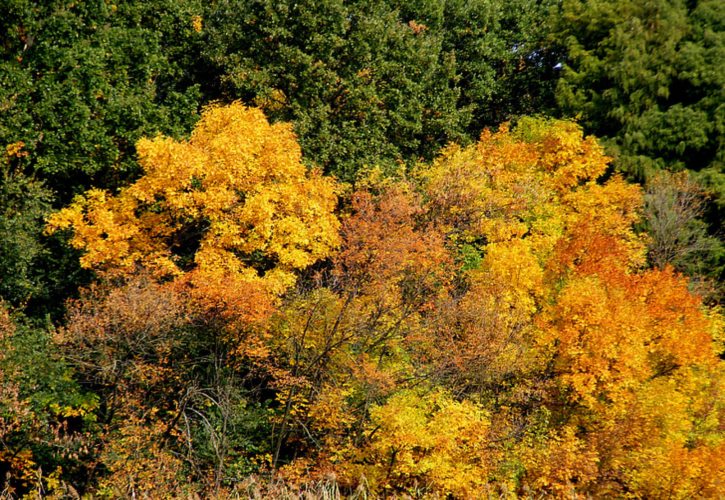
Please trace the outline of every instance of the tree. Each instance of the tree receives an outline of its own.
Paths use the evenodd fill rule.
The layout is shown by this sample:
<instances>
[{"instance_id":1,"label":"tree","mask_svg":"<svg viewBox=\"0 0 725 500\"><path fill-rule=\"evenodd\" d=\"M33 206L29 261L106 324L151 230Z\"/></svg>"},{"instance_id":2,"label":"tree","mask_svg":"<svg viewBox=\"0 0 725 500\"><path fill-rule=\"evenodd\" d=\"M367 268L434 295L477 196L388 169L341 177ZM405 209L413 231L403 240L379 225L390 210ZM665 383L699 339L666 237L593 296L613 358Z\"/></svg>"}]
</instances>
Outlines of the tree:
<instances>
[{"instance_id":1,"label":"tree","mask_svg":"<svg viewBox=\"0 0 725 500\"><path fill-rule=\"evenodd\" d=\"M442 141L460 138L466 116L455 109L458 96L453 60L441 52L439 36L424 29L416 30L401 21L396 11L384 2L345 2L338 0L308 3L263 1L250 2L226 1L216 3L208 17L209 46L205 53L221 80L223 95L253 102L263 107L272 118L294 121L306 159L345 180L353 180L359 167L381 162L390 166L409 157L429 153Z\"/></svg>"},{"instance_id":2,"label":"tree","mask_svg":"<svg viewBox=\"0 0 725 500\"><path fill-rule=\"evenodd\" d=\"M273 465L282 465L285 477L300 479L300 471L310 467L312 474L319 475L330 469L364 440L371 406L421 375L409 354L422 315L433 314L435 300L448 290L450 261L442 233L418 220L422 213L421 200L406 181L376 183L372 178L369 188L352 194L351 211L341 225L342 246L333 259L333 267L289 297L287 302L273 318L268 346L268 360L258 368L268 372L278 395L281 413L274 431L276 447ZM288 457L302 450L309 450L305 457L286 464ZM358 478L346 477L349 485Z\"/></svg>"},{"instance_id":3,"label":"tree","mask_svg":"<svg viewBox=\"0 0 725 500\"><path fill-rule=\"evenodd\" d=\"M37 268L37 263L45 251L40 241L42 233L43 217L50 208L51 193L38 181L24 175L18 163L28 153L23 150L23 142L8 146L4 156L0 162L0 208L0 230L4 236L0 246L0 274L4 277L0 286L0 297L14 305L26 304L33 296L41 295L45 292Z\"/></svg>"},{"instance_id":4,"label":"tree","mask_svg":"<svg viewBox=\"0 0 725 500\"><path fill-rule=\"evenodd\" d=\"M84 251L81 261L82 266L113 275L132 275L139 265L160 276L184 277L197 293L198 300L231 313L254 318L266 309L253 306L254 297L263 300L266 293L277 295L295 282L294 270L302 269L327 256L338 244L338 221L332 213L336 205L335 184L315 171L308 173L301 161L301 153L289 124L269 125L261 111L236 103L226 107L216 106L208 108L188 141L178 142L170 138L143 139L138 145L143 176L115 196L96 188L75 199L73 204L49 218L49 232L72 229L71 245Z\"/></svg>"},{"instance_id":5,"label":"tree","mask_svg":"<svg viewBox=\"0 0 725 500\"><path fill-rule=\"evenodd\" d=\"M429 159L447 142L466 142L485 125L496 125L501 119L540 108L552 100L547 77L555 71L544 46L540 20L546 8L526 2L445 2L438 0L414 2L325 0L320 2L252 1L225 0L214 3L206 17L205 31L209 40L204 56L219 78L219 86L207 91L225 99L240 99L260 105L271 118L293 122L307 160L346 181L353 181L361 167L379 165L395 171L401 162L413 164L422 158Z\"/></svg>"},{"instance_id":6,"label":"tree","mask_svg":"<svg viewBox=\"0 0 725 500\"><path fill-rule=\"evenodd\" d=\"M581 129L571 123L523 120L514 131L485 132L476 147L450 148L431 166L422 166L417 174L428 201L429 216L447 230L449 248L460 253L465 293L448 299L451 304L440 320L427 321L432 373L452 390L482 403L490 411L491 428L498 430L492 442L515 448L490 468L502 489L513 465L519 490L554 495L583 494L616 495L628 490L655 497L668 487L679 496L714 494L718 486L712 479L721 469L722 435L715 424L722 415L721 397L713 396L722 382L716 344L719 319L702 308L701 300L687 291L687 281L670 269L644 270L646 241L634 231L644 202L641 190L616 175L601 183L595 181L607 171L608 158L593 138L582 138ZM653 472L647 460L663 464L659 472Z\"/></svg>"},{"instance_id":7,"label":"tree","mask_svg":"<svg viewBox=\"0 0 725 500\"><path fill-rule=\"evenodd\" d=\"M0 47L2 83L0 93L3 109L0 125L0 145L23 141L28 155L28 167L51 185L62 203L68 202L71 196L93 185L114 188L127 181L137 173L134 145L141 137L161 132L175 136L185 135L194 123L200 98L199 87L190 77L199 34L193 29L192 16L202 11L198 1L168 0L151 7L143 2L127 1L110 4L103 2L68 3L57 1L39 3L25 0L4 2L0 12L0 27L7 35Z\"/></svg>"},{"instance_id":8,"label":"tree","mask_svg":"<svg viewBox=\"0 0 725 500\"><path fill-rule=\"evenodd\" d=\"M337 202L335 182L303 167L297 141L288 124L269 125L261 111L236 104L206 108L189 141L177 141L162 136L138 143L144 175L114 196L95 188L49 218L49 232L70 231L70 243L83 252L80 264L95 271L101 280L70 305L67 323L58 339L66 358L76 368L76 377L101 395L104 403L98 414L105 424L101 459L109 472L101 482L102 490L116 495L152 491L162 483L172 492L192 491L196 485L219 494L228 479L227 471L251 467L246 449L263 449L264 443L228 429L234 424L251 431L266 424L266 414L257 415L253 404L247 412L243 380L265 335L265 325L281 294L294 285L298 272L329 256L338 244L339 223L333 212ZM182 468L194 481L182 479Z\"/></svg>"},{"instance_id":9,"label":"tree","mask_svg":"<svg viewBox=\"0 0 725 500\"><path fill-rule=\"evenodd\" d=\"M560 56L559 48L548 40L550 27L544 20L555 3L547 0L535 2L514 0L505 2L485 0L463 1L416 0L390 2L400 13L402 20L437 34L442 38L441 50L455 59L457 86L461 91L456 107L462 112L470 113L471 118L466 129L469 138L476 139L482 128L495 126L519 116L550 113L555 105L554 92L559 73L556 65Z\"/></svg>"},{"instance_id":10,"label":"tree","mask_svg":"<svg viewBox=\"0 0 725 500\"><path fill-rule=\"evenodd\" d=\"M724 76L716 62L722 54L721 7L718 2L656 2L606 1L583 2L574 0L562 3L556 28L557 35L563 40L568 52L557 96L566 113L581 115L584 126L607 141L619 167L641 177L661 168L716 172L722 167L722 116L718 109Z\"/></svg>"},{"instance_id":11,"label":"tree","mask_svg":"<svg viewBox=\"0 0 725 500\"><path fill-rule=\"evenodd\" d=\"M69 306L68 322L56 338L78 381L95 391L102 402L94 413L103 422L100 491L112 494L152 493L160 483L169 492L219 494L250 471L267 468L294 488L334 475L343 489L355 490L364 474L371 492L443 495L522 494L611 496L714 495L722 465L722 369L718 358L721 317L688 290L688 281L668 267L647 269L647 237L635 232L646 202L642 189L611 173L603 147L573 122L522 118L516 127L484 132L475 146L450 146L433 162L388 178L380 168L370 169L338 207L334 182L304 168L290 125L270 125L260 111L235 104L208 108L187 142L159 137L138 144L144 175L115 195L95 189L49 219L50 231L69 231L70 242L83 252L83 265L96 270L100 281Z\"/></svg>"},{"instance_id":12,"label":"tree","mask_svg":"<svg viewBox=\"0 0 725 500\"><path fill-rule=\"evenodd\" d=\"M281 396L275 430L281 475L294 484L334 473L342 485L353 490L363 474L372 491L461 495L520 493L614 495L627 491L656 496L664 491L646 465L649 458L660 463L668 485L681 496L715 492L722 438L716 423L723 413L716 393L722 382L712 336L719 323L687 289L687 281L669 269L645 270L646 240L634 231L643 207L643 190L616 176L597 182L607 171L609 161L600 145L571 122L526 119L513 130L486 131L474 147L450 147L431 165L420 165L410 179L380 179L374 172L359 183L367 190L352 194L352 215L343 221L342 246L331 275L321 274L296 293L274 319L266 365Z\"/></svg>"},{"instance_id":13,"label":"tree","mask_svg":"<svg viewBox=\"0 0 725 500\"><path fill-rule=\"evenodd\" d=\"M718 263L723 252L723 244L721 240L708 234L708 228L702 218L707 208L707 198L701 187L685 172L674 174L663 172L651 180L645 192L645 222L648 234L651 239L649 245L649 258L653 265L662 268L669 264L700 282L701 291L707 299L715 301L722 300L722 290L718 289L717 283L723 281L716 279L713 284L708 277L721 277L723 272L722 266L718 267Z\"/></svg>"},{"instance_id":14,"label":"tree","mask_svg":"<svg viewBox=\"0 0 725 500\"><path fill-rule=\"evenodd\" d=\"M360 459L363 464L349 472L363 474L374 491L406 492L417 495L434 494L444 494L459 498L484 495L495 490L488 483L488 478L497 462L497 450L489 445L491 437L490 424L485 410L469 400L457 401L445 392L437 390L419 392L401 391L390 398L382 405L377 405L371 409L370 442L361 450Z\"/></svg>"},{"instance_id":15,"label":"tree","mask_svg":"<svg viewBox=\"0 0 725 500\"><path fill-rule=\"evenodd\" d=\"M685 233L677 238L692 238L692 230L702 233L697 238L700 249L688 257L689 263L674 263L679 269L716 283L722 281L723 260L721 233L725 179L723 175L725 116L722 111L722 90L725 86L725 73L719 63L725 53L722 4L716 1L687 2L683 0L643 2L624 0L604 0L590 1L570 0L552 11L552 35L561 41L566 53L557 90L557 101L564 116L578 116L585 129L601 138L618 169L637 181L654 184L649 188L648 205L652 209L654 191L662 191L662 182L654 179L661 170L676 172L685 169L693 173L692 179L703 186L707 199L698 216L704 223L693 221L679 227ZM662 242L660 206L658 220L650 218L655 241ZM719 290L709 295L715 300L723 294Z\"/></svg>"}]
</instances>

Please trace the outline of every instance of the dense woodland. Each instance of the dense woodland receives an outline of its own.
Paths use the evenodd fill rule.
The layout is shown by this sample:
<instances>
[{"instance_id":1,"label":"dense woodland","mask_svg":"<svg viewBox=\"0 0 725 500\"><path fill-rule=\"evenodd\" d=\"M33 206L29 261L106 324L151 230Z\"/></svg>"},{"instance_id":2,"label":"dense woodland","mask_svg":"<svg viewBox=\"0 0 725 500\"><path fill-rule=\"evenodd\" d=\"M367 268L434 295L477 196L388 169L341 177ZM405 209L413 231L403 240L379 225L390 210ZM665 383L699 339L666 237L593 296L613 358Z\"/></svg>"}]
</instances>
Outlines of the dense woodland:
<instances>
[{"instance_id":1,"label":"dense woodland","mask_svg":"<svg viewBox=\"0 0 725 500\"><path fill-rule=\"evenodd\" d=\"M0 498L337 498L515 498L716 498L725 489L725 411L723 391L725 272L725 3L718 0L92 0L0 1L0 456Z\"/></svg>"}]
</instances>

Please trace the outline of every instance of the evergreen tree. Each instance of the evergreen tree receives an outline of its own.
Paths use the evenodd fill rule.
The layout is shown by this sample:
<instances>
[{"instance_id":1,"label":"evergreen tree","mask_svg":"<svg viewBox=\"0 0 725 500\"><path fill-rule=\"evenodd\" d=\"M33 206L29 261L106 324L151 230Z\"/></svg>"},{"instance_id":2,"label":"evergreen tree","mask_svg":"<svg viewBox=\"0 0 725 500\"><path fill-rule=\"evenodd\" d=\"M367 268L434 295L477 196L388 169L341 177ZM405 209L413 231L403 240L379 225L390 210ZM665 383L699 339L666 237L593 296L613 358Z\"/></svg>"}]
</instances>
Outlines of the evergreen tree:
<instances>
[{"instance_id":1,"label":"evergreen tree","mask_svg":"<svg viewBox=\"0 0 725 500\"><path fill-rule=\"evenodd\" d=\"M555 34L567 50L562 79L558 84L557 97L563 113L579 117L583 125L604 140L618 167L641 180L661 169L676 170L689 169L697 172L717 194L722 205L725 185L723 162L725 158L725 113L722 106L725 86L725 67L722 63L725 57L725 5L717 0L707 0L695 2L658 0L644 2L632 0L566 0L554 14Z\"/></svg>"}]
</instances>

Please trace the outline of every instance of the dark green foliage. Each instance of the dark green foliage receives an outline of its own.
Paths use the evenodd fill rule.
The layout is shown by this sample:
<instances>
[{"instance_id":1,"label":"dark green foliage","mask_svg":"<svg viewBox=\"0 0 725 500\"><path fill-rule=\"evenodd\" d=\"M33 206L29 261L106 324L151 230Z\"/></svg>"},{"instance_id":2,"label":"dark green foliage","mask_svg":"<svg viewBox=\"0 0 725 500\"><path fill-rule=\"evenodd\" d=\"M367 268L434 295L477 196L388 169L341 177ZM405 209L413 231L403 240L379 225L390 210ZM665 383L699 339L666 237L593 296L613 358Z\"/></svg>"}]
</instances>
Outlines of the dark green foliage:
<instances>
[{"instance_id":1,"label":"dark green foliage","mask_svg":"<svg viewBox=\"0 0 725 500\"><path fill-rule=\"evenodd\" d=\"M49 212L51 197L50 192L38 181L24 175L17 169L6 164L0 166L0 243L0 298L5 300L16 306L25 303L33 297L44 293L44 287L36 267L39 260L45 256L45 250L41 242L44 215Z\"/></svg>"},{"instance_id":2,"label":"dark green foliage","mask_svg":"<svg viewBox=\"0 0 725 500\"><path fill-rule=\"evenodd\" d=\"M45 217L50 213L54 194L35 178L22 173L22 158L6 158L6 162L0 165L0 251L0 299L15 307L24 307L27 313L37 318L49 313L55 320L62 316L64 302L78 285L87 282L91 273L81 269L78 262L78 252L69 248L63 235L44 236Z\"/></svg>"},{"instance_id":3,"label":"dark green foliage","mask_svg":"<svg viewBox=\"0 0 725 500\"><path fill-rule=\"evenodd\" d=\"M191 467L203 465L214 470L216 483L229 485L242 480L250 474L258 472L260 463L252 458L271 451L270 437L271 433L270 417L272 414L267 403L253 402L254 394L247 394L243 388L244 381L229 371L209 383L214 386L204 389L192 387L187 391L189 398L185 403L184 417L194 444L184 450Z\"/></svg>"},{"instance_id":4,"label":"dark green foliage","mask_svg":"<svg viewBox=\"0 0 725 500\"><path fill-rule=\"evenodd\" d=\"M8 35L1 46L0 145L24 141L31 165L64 202L90 185L116 188L135 174L134 145L138 138L163 133L178 137L189 131L201 102L237 99L262 106L272 118L294 121L307 159L348 180L364 165L383 164L394 168L399 162L430 158L445 142L475 139L482 129L523 113L542 112L550 101L556 56L544 44L546 33L542 20L550 2L485 0L445 2L441 0L402 2L395 0L358 1L326 0L305 2L220 0L206 4L197 0L77 2L14 0L0 7L0 28Z\"/></svg>"},{"instance_id":5,"label":"dark green foliage","mask_svg":"<svg viewBox=\"0 0 725 500\"><path fill-rule=\"evenodd\" d=\"M387 163L430 152L442 142L460 138L469 118L456 109L459 92L456 86L454 61L442 54L440 36L426 31L416 32L398 18L397 13L382 2L344 2L340 0L301 2L263 0L218 2L208 21L209 44L208 57L217 67L223 96L260 104L273 119L293 120L307 158L347 180L354 178L355 171L366 164Z\"/></svg>"},{"instance_id":6,"label":"dark green foliage","mask_svg":"<svg viewBox=\"0 0 725 500\"><path fill-rule=\"evenodd\" d=\"M223 99L240 99L262 106L273 119L294 121L306 158L345 180L351 180L362 166L377 164L394 168L397 164L427 158L448 141L465 142L479 134L483 126L494 125L517 114L541 109L551 85L545 81L554 66L547 61L548 53L538 45L543 36L537 21L545 10L528 2L477 1L465 2L422 1L418 2L325 0L306 2L260 0L250 1L228 0L214 3L205 22L208 44L204 50L219 79L216 90Z\"/></svg>"},{"instance_id":7,"label":"dark green foliage","mask_svg":"<svg viewBox=\"0 0 725 500\"><path fill-rule=\"evenodd\" d=\"M552 111L554 103L554 91L559 72L555 67L560 58L557 47L551 47L548 40L549 28L544 21L555 2L548 0L539 1L521 0L457 0L451 1L429 0L397 1L391 3L399 9L403 21L416 20L443 38L442 51L454 57L456 65L456 81L461 93L457 107L470 112L472 117L467 130L474 140L484 127L496 126L505 121L526 114L540 114Z\"/></svg>"},{"instance_id":8,"label":"dark green foliage","mask_svg":"<svg viewBox=\"0 0 725 500\"><path fill-rule=\"evenodd\" d=\"M559 11L553 11L555 28L553 36L563 44L568 53L557 95L563 112L578 117L590 131L604 139L619 168L643 180L659 169L680 170L684 168L699 172L722 200L725 117L722 104L725 90L725 34L722 29L725 18L725 4L717 0L695 2L659 0L645 2L634 0L566 0Z\"/></svg>"},{"instance_id":9,"label":"dark green foliage","mask_svg":"<svg viewBox=\"0 0 725 500\"><path fill-rule=\"evenodd\" d=\"M102 1L77 2L13 0L0 6L0 29L5 35L0 50L0 145L23 141L29 154L29 164L60 197L60 202L67 203L70 194L81 191L91 184L112 187L124 182L135 172L134 145L139 138L161 132L177 136L186 132L195 119L200 89L189 76L188 68L193 67L193 49L199 36L192 28L191 16L201 9L198 2L171 0L151 3L132 1L113 4Z\"/></svg>"}]
</instances>

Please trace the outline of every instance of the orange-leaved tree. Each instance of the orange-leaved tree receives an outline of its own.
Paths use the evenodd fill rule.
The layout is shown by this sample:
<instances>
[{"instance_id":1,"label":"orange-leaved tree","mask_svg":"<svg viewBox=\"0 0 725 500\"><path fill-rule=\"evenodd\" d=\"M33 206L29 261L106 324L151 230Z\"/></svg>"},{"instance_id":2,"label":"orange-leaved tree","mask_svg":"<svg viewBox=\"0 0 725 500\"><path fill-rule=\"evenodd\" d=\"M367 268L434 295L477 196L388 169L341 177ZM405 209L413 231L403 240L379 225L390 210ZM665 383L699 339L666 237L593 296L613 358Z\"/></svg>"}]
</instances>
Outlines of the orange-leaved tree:
<instances>
[{"instance_id":1,"label":"orange-leaved tree","mask_svg":"<svg viewBox=\"0 0 725 500\"><path fill-rule=\"evenodd\" d=\"M431 165L421 165L410 179L360 182L370 186L351 195L352 214L343 221L342 246L330 276L310 285L284 307L273 326L272 360L289 375L285 414L288 454L297 457L283 472L300 482L332 472L343 485L355 485L362 475L373 492L467 496L542 494L557 496L634 494L652 497L714 495L721 470L722 433L721 374L712 338L719 321L671 270L645 269L646 239L634 231L642 205L642 191L616 175L606 176L609 160L598 143L570 121L522 120L515 130L485 131L478 144L465 148L451 146Z\"/></svg>"},{"instance_id":2,"label":"orange-leaved tree","mask_svg":"<svg viewBox=\"0 0 725 500\"><path fill-rule=\"evenodd\" d=\"M60 337L67 349L85 352L75 358L92 382L114 386L107 394L123 394L117 413L127 420L110 428L104 458L108 491L150 493L157 481L180 493L193 491L175 472L178 463L217 492L246 458L269 464L292 484L335 475L342 488L355 488L363 475L373 494L474 496L503 495L690 497L717 495L723 471L722 365L717 356L721 317L690 292L686 280L671 269L646 269L646 238L634 231L644 202L641 189L608 172L608 160L599 144L572 122L522 119L513 131L505 125L468 147L449 146L435 162L393 179L381 179L373 170L342 205L347 211L338 230L333 181L305 172L287 126L269 126L258 112L238 106L208 109L189 142L156 139L140 144L145 175L115 196L93 191L50 220L52 229L72 228L74 245L86 251L83 262L103 276L125 277L88 292L74 305ZM239 392L249 375L265 390L266 445L248 453L235 432L247 397ZM297 271L326 256L330 259L292 287Z\"/></svg>"},{"instance_id":3,"label":"orange-leaved tree","mask_svg":"<svg viewBox=\"0 0 725 500\"><path fill-rule=\"evenodd\" d=\"M484 132L479 143L468 148L450 147L430 166L421 166L416 173L427 201L428 214L434 226L442 227L461 265L464 288L428 323L432 374L456 393L484 402L497 435L491 446L512 445L495 477L502 487L510 483L525 491L557 495L618 495L630 492L651 497L714 495L723 472L722 453L722 372L713 340L722 324L716 312L708 311L673 270L645 270L645 239L634 231L643 203L641 190L615 175L603 179L609 161L594 138L585 138L574 123L525 119L512 131L503 126L497 133Z\"/></svg>"},{"instance_id":4,"label":"orange-leaved tree","mask_svg":"<svg viewBox=\"0 0 725 500\"><path fill-rule=\"evenodd\" d=\"M432 314L434 302L449 288L451 259L444 245L444 236L436 229L419 220L422 214L421 199L410 182L388 182L352 193L349 213L343 220L341 249L332 260L332 267L311 289L303 289L291 297L272 322L271 357L285 410L276 431L275 462L281 462L285 451L283 443L297 442L297 448L286 447L287 452L311 448L303 460L298 460L285 470L288 477L309 467L316 473L327 471L351 451L351 444L362 440L370 406L406 384L401 382L416 375L406 346L414 335L421 315Z\"/></svg>"}]
</instances>

